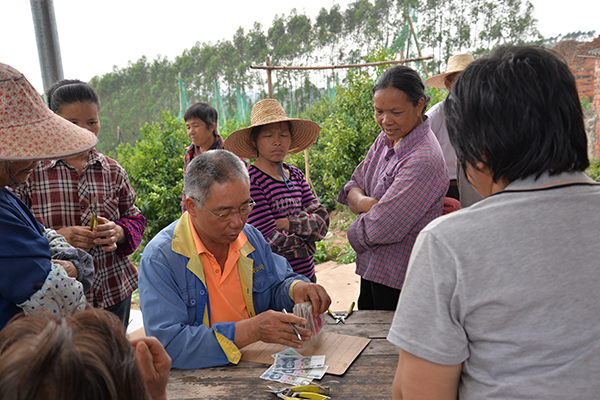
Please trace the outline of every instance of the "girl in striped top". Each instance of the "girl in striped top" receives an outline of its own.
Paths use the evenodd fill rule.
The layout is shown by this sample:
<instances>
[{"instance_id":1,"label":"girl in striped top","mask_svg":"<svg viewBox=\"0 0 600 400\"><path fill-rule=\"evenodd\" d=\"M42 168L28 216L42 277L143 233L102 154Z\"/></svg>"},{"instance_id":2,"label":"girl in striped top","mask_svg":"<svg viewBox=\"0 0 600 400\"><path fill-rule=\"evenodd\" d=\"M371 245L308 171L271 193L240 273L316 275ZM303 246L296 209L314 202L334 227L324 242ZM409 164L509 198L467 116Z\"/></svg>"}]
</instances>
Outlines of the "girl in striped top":
<instances>
[{"instance_id":1,"label":"girl in striped top","mask_svg":"<svg viewBox=\"0 0 600 400\"><path fill-rule=\"evenodd\" d=\"M319 135L319 126L311 121L288 118L279 102L273 99L266 99L256 104L252 110L250 127L232 133L225 142L225 148L244 158L257 158L249 169L251 197L256 203L247 220L262 233L274 252L283 256L289 261L294 271L316 282L313 254L316 250L316 241L322 240L328 231L329 219L327 211L312 194L303 174L298 168L282 162L288 153L296 153L310 147Z\"/></svg>"}]
</instances>

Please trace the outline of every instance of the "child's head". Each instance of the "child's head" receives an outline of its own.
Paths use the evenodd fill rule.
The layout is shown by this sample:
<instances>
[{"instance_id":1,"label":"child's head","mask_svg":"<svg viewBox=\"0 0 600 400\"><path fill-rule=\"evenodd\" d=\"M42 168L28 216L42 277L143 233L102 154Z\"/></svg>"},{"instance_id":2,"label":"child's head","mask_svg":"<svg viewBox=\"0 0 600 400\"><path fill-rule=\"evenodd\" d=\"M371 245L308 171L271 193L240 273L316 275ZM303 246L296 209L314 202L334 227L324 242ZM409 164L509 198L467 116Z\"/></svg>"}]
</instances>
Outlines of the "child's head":
<instances>
[{"instance_id":1,"label":"child's head","mask_svg":"<svg viewBox=\"0 0 600 400\"><path fill-rule=\"evenodd\" d=\"M213 107L206 103L202 102L198 102L190 106L186 111L184 115L184 119L186 123L186 128L191 140L198 146L200 146L206 142L210 141L211 144L218 132L217 128L218 122L218 113Z\"/></svg>"},{"instance_id":2,"label":"child's head","mask_svg":"<svg viewBox=\"0 0 600 400\"><path fill-rule=\"evenodd\" d=\"M87 83L76 80L69 80L65 79L57 82L50 87L46 93L48 107L57 114L79 126L89 130L97 135L100 129L100 125L98 117L100 102L98 95L92 87Z\"/></svg>"}]
</instances>

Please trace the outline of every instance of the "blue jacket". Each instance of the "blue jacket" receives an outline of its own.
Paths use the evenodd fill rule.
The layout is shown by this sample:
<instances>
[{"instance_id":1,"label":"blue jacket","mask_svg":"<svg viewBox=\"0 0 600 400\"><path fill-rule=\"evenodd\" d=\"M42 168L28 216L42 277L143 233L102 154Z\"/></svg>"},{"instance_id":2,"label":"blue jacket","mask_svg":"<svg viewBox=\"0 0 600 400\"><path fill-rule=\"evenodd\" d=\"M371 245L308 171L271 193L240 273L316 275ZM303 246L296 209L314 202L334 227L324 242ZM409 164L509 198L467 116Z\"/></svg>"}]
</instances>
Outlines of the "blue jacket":
<instances>
[{"instance_id":1,"label":"blue jacket","mask_svg":"<svg viewBox=\"0 0 600 400\"><path fill-rule=\"evenodd\" d=\"M172 367L188 369L209 367L239 362L241 354L234 342L235 322L216 323L211 326L209 301L202 262L195 248L187 211L179 220L172 223L152 239L143 252L139 273L139 286L140 300L146 334L158 338L172 359ZM243 231L249 241L241 248L238 269L247 309L250 318L269 309L279 310L292 308L294 303L290 293L294 281L308 281L305 277L295 274L286 259L273 253L260 232L247 223Z\"/></svg>"},{"instance_id":2,"label":"blue jacket","mask_svg":"<svg viewBox=\"0 0 600 400\"><path fill-rule=\"evenodd\" d=\"M17 305L25 301L42 287L51 269L51 258L48 241L43 235L43 227L35 219L26 205L7 189L0 187L0 232L2 240L0 242L0 330L4 327L11 317L22 311Z\"/></svg>"}]
</instances>

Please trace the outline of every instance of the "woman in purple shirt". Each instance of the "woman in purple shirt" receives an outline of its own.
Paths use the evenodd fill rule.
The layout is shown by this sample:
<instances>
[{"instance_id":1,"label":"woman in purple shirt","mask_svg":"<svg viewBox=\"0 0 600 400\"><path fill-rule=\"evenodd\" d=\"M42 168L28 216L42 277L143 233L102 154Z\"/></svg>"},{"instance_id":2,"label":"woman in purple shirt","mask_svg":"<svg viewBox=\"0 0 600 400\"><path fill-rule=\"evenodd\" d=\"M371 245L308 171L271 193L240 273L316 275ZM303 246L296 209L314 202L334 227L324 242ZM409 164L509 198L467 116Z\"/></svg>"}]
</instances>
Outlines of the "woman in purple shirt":
<instances>
[{"instance_id":1,"label":"woman in purple shirt","mask_svg":"<svg viewBox=\"0 0 600 400\"><path fill-rule=\"evenodd\" d=\"M302 172L296 167L283 163L283 159L290 153L297 153L309 147L316 141L320 129L318 125L312 121L288 118L280 103L273 99L265 99L254 105L251 115L251 126L232 133L225 142L225 148L244 158L257 158L249 169L251 197L256 203L247 221L262 233L274 252L285 257L289 262L296 273L304 275L316 283L313 255L316 250L315 242L323 239L328 230L329 218L327 211L312 194Z\"/></svg>"},{"instance_id":2,"label":"woman in purple shirt","mask_svg":"<svg viewBox=\"0 0 600 400\"><path fill-rule=\"evenodd\" d=\"M364 161L360 163L339 196L337 201L348 206L358 216L348 229L348 238L357 255L357 274L361 276L361 285L358 309L395 310L403 283L410 254L418 233L431 221L442 214L444 197L449 185L448 173L441 149L424 114L429 98L424 91L424 86L418 74L407 66L396 66L384 71L373 88L374 116L382 131L370 149Z\"/></svg>"}]
</instances>

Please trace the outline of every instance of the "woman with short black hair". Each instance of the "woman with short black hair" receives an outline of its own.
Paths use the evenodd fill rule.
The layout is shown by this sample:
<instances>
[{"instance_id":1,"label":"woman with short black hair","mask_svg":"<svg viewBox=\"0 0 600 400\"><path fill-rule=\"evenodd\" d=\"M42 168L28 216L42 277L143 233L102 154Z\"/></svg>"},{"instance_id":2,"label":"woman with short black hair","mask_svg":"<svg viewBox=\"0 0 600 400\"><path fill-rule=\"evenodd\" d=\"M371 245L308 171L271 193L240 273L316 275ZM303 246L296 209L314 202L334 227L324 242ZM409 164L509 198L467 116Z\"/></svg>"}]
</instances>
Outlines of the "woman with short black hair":
<instances>
[{"instance_id":1,"label":"woman with short black hair","mask_svg":"<svg viewBox=\"0 0 600 400\"><path fill-rule=\"evenodd\" d=\"M358 215L347 231L350 243L357 253L356 271L361 277L361 283L358 309L395 310L413 245L420 230L435 218L442 215L444 197L449 185L448 173L441 149L424 114L429 98L425 93L423 82L415 71L405 66L395 66L385 71L373 87L374 116L382 131L369 151L364 161L360 163L338 197L339 202L349 206L351 211Z\"/></svg>"}]
</instances>

